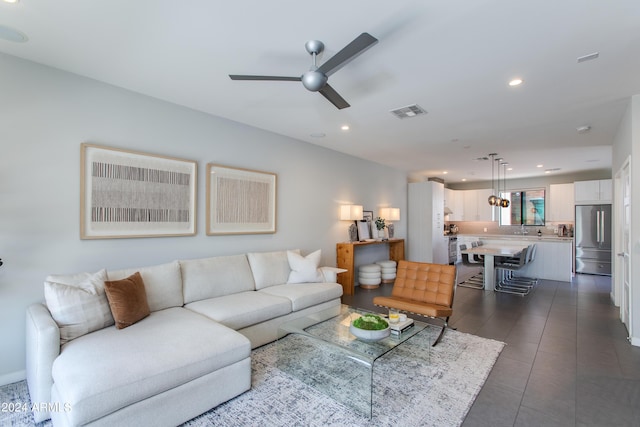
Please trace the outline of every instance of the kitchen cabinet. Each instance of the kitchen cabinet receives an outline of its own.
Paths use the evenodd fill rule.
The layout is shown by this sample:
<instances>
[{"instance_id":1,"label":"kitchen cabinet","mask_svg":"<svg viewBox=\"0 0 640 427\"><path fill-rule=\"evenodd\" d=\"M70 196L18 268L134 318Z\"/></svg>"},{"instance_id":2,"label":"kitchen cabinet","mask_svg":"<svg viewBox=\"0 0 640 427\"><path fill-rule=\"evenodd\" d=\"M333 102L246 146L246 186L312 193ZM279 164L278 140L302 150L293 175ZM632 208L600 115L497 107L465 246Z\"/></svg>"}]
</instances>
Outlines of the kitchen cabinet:
<instances>
[{"instance_id":1,"label":"kitchen cabinet","mask_svg":"<svg viewBox=\"0 0 640 427\"><path fill-rule=\"evenodd\" d=\"M494 211L496 208L489 205L488 202L488 198L492 195L493 191L490 189L481 189L477 190L463 190L463 216L462 220L467 221L495 221L495 215Z\"/></svg>"},{"instance_id":2,"label":"kitchen cabinet","mask_svg":"<svg viewBox=\"0 0 640 427\"><path fill-rule=\"evenodd\" d=\"M548 212L546 220L553 222L573 222L575 214L574 201L574 193L575 191L573 183L568 183L566 184L551 184L549 192L547 212Z\"/></svg>"},{"instance_id":3,"label":"kitchen cabinet","mask_svg":"<svg viewBox=\"0 0 640 427\"><path fill-rule=\"evenodd\" d=\"M603 180L575 181L574 186L575 204L594 204L611 203L612 199L612 179L606 179Z\"/></svg>"},{"instance_id":4,"label":"kitchen cabinet","mask_svg":"<svg viewBox=\"0 0 640 427\"><path fill-rule=\"evenodd\" d=\"M444 193L444 206L450 209L452 213L448 214L444 219L451 222L456 221L462 221L464 208L463 207L463 191L448 189L445 188Z\"/></svg>"},{"instance_id":5,"label":"kitchen cabinet","mask_svg":"<svg viewBox=\"0 0 640 427\"><path fill-rule=\"evenodd\" d=\"M448 247L446 241L443 237L444 223L444 184L433 181L410 183L408 193L408 220L407 245L408 253L407 259L411 261L448 264Z\"/></svg>"}]
</instances>

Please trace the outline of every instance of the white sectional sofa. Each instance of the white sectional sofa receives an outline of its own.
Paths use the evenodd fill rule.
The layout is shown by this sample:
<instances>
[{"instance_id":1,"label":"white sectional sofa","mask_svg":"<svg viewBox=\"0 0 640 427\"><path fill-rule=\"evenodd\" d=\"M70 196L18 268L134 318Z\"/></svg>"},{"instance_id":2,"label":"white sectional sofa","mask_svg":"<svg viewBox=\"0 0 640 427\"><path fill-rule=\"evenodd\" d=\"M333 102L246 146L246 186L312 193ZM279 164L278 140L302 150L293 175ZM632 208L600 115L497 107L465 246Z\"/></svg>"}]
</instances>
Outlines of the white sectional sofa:
<instances>
[{"instance_id":1,"label":"white sectional sofa","mask_svg":"<svg viewBox=\"0 0 640 427\"><path fill-rule=\"evenodd\" d=\"M278 328L283 322L313 313L339 311L342 288L335 279L337 269L322 268L310 275L308 259L300 256L298 252L281 251L177 261L157 266L65 276L50 276L45 283L46 304L34 304L27 309L27 379L32 403L48 403L48 411L33 412L37 423L51 417L54 426L138 426L142 425L169 426L180 424L248 390L251 386L250 349L276 340ZM143 281L150 314L130 326L118 330L104 308L108 302L103 283L129 277L138 271ZM293 271L288 260L297 255ZM307 271L298 271L301 259Z\"/></svg>"}]
</instances>

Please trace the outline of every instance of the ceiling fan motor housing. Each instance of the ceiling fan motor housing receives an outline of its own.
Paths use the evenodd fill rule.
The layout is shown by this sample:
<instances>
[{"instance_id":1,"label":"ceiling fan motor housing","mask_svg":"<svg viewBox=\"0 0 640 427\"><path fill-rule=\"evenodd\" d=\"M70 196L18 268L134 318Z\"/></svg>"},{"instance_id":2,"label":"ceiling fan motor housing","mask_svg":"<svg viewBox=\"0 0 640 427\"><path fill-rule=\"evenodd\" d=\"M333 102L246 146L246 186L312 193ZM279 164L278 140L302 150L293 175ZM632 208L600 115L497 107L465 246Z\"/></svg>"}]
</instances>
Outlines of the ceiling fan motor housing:
<instances>
[{"instance_id":1,"label":"ceiling fan motor housing","mask_svg":"<svg viewBox=\"0 0 640 427\"><path fill-rule=\"evenodd\" d=\"M328 77L324 73L314 70L310 70L303 74L302 78L302 82L305 88L311 91L318 91L324 87L328 81Z\"/></svg>"}]
</instances>

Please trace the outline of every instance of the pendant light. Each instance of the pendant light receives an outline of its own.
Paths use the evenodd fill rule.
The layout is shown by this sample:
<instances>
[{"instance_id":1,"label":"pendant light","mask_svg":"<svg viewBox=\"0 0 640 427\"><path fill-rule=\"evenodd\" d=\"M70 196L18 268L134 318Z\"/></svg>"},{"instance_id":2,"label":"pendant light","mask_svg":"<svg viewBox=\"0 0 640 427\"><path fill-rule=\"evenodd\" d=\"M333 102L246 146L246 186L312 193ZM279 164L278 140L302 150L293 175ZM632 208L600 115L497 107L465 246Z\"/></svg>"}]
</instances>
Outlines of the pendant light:
<instances>
[{"instance_id":1,"label":"pendant light","mask_svg":"<svg viewBox=\"0 0 640 427\"><path fill-rule=\"evenodd\" d=\"M489 156L491 160L492 170L492 192L495 192L494 175L494 169L495 157L498 153L491 153L487 155ZM494 206L498 205L498 203L499 197L498 197L494 194L493 194L488 198L488 202L490 206Z\"/></svg>"},{"instance_id":2,"label":"pendant light","mask_svg":"<svg viewBox=\"0 0 640 427\"><path fill-rule=\"evenodd\" d=\"M500 207L502 203L502 199L500 189L500 165L502 164L503 158L496 158L495 160L497 163L498 167L496 168L497 170L497 179L496 184L497 182L496 188L497 186L496 195L497 193L496 205L494 206Z\"/></svg>"},{"instance_id":3,"label":"pendant light","mask_svg":"<svg viewBox=\"0 0 640 427\"><path fill-rule=\"evenodd\" d=\"M503 174L504 183L503 190L505 194L506 192L506 172L508 163L507 162L503 162L502 164L504 169ZM503 208L508 208L510 204L510 200L506 198L502 198L501 201L500 206Z\"/></svg>"}]
</instances>

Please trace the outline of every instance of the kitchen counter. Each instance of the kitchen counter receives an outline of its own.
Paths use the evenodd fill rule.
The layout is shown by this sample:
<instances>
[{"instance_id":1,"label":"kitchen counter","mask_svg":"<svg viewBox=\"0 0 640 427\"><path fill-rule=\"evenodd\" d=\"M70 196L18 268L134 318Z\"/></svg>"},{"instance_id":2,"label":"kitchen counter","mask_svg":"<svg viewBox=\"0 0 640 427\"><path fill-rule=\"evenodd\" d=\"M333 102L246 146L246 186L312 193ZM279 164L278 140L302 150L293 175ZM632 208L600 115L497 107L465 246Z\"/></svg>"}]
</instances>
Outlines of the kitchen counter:
<instances>
[{"instance_id":1,"label":"kitchen counter","mask_svg":"<svg viewBox=\"0 0 640 427\"><path fill-rule=\"evenodd\" d=\"M573 237L560 237L549 235L539 237L535 234L523 235L517 234L507 235L499 234L480 233L476 234L458 234L458 244L465 244L470 245L473 240L481 240L486 245L500 246L521 245L527 246L535 243L537 248L534 260L519 270L517 274L522 276L535 277L542 279L571 282L573 274Z\"/></svg>"},{"instance_id":2,"label":"kitchen counter","mask_svg":"<svg viewBox=\"0 0 640 427\"><path fill-rule=\"evenodd\" d=\"M519 234L497 234L479 233L477 234L458 234L459 237L471 237L479 239L503 240L530 241L537 241L560 242L564 243L567 242L573 242L573 237L560 237L552 235L543 235L539 237L535 233L523 235Z\"/></svg>"}]
</instances>

